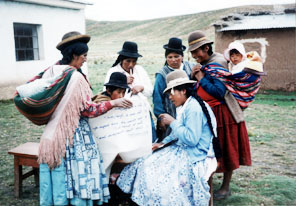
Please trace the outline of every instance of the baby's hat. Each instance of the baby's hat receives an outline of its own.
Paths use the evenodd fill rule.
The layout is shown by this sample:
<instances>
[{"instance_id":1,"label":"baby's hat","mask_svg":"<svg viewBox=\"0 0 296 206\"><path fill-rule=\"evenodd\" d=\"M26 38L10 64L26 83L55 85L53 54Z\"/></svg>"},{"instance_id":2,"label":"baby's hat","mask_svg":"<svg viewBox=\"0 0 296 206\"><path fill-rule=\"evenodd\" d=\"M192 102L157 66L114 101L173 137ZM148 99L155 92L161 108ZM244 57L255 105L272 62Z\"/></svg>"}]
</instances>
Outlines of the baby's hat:
<instances>
[{"instance_id":1,"label":"baby's hat","mask_svg":"<svg viewBox=\"0 0 296 206\"><path fill-rule=\"evenodd\" d=\"M224 56L227 61L230 61L230 51L233 49L237 49L235 50L239 51L240 54L242 54L244 60L246 58L246 54L244 46L241 42L237 41L233 41L235 42L231 42L228 47L224 52Z\"/></svg>"}]
</instances>

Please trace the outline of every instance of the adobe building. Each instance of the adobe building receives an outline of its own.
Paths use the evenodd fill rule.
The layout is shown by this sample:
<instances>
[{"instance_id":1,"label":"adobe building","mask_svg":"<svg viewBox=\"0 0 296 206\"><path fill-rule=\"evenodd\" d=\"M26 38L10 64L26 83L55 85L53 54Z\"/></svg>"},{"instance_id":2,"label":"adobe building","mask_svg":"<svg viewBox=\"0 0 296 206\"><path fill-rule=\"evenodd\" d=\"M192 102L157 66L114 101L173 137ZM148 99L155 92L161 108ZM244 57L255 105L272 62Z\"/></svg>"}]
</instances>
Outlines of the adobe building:
<instances>
[{"instance_id":1,"label":"adobe building","mask_svg":"<svg viewBox=\"0 0 296 206\"><path fill-rule=\"evenodd\" d=\"M231 41L238 40L245 45L246 52L256 50L262 57L264 64L264 71L267 72L267 76L263 76L262 80L261 89L270 90L296 91L296 21L295 8L290 9L285 9L282 13L261 12L255 13L257 14L247 12L228 16L221 19L221 21L214 24L215 28L215 50L218 52L223 53Z\"/></svg>"},{"instance_id":2,"label":"adobe building","mask_svg":"<svg viewBox=\"0 0 296 206\"><path fill-rule=\"evenodd\" d=\"M0 52L1 67L0 68L0 99L8 99L12 98L15 91L16 86L24 83L51 65L52 65L62 58L60 52L56 49L56 45L60 42L63 35L70 31L78 31L85 34L85 6L92 4L82 0L0 0L0 31L1 35L0 42L1 47Z\"/></svg>"}]
</instances>

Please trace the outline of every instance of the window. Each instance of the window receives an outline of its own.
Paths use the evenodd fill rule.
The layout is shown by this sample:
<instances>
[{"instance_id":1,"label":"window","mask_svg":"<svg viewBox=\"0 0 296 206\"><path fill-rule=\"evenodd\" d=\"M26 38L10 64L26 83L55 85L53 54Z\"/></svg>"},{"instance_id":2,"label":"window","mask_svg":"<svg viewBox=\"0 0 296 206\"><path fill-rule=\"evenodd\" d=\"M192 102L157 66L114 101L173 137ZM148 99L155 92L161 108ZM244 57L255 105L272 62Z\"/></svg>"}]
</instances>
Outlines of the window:
<instances>
[{"instance_id":1,"label":"window","mask_svg":"<svg viewBox=\"0 0 296 206\"><path fill-rule=\"evenodd\" d=\"M38 39L37 30L37 25L29 24L15 23L13 24L14 28L15 47L16 55L16 61L40 60L39 53Z\"/></svg>"}]
</instances>

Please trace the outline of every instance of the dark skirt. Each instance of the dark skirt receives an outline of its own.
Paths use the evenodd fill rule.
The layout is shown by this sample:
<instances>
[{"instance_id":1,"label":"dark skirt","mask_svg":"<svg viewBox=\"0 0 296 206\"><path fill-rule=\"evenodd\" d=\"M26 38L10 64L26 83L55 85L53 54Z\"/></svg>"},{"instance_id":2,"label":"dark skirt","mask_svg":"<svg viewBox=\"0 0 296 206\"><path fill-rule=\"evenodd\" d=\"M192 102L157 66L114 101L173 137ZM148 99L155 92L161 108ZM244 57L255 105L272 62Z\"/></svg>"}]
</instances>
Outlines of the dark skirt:
<instances>
[{"instance_id":1,"label":"dark skirt","mask_svg":"<svg viewBox=\"0 0 296 206\"><path fill-rule=\"evenodd\" d=\"M221 147L222 151L222 158L217 159L219 163L219 167L217 172L222 172L231 171L237 169L241 165L251 166L251 156L249 140L245 122L236 123L228 108L225 104L221 104L216 106L212 108L217 120L217 132Z\"/></svg>"}]
</instances>

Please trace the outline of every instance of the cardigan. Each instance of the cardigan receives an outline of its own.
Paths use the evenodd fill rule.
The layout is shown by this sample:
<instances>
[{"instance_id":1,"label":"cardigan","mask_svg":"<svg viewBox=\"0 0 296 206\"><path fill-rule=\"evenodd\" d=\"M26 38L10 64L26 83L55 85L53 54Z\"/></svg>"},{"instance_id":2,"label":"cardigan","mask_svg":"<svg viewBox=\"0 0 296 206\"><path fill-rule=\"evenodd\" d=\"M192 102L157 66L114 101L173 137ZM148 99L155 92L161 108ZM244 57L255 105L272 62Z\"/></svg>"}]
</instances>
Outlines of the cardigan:
<instances>
[{"instance_id":1,"label":"cardigan","mask_svg":"<svg viewBox=\"0 0 296 206\"><path fill-rule=\"evenodd\" d=\"M210 129L208 124L207 119L200 105L196 99L192 97L189 97L186 102L183 106L185 107L183 112L170 125L172 131L170 135L165 138L165 139L161 142L165 144L174 140L178 139L176 143L178 145L184 145L193 163L202 160L206 158L212 142L213 135ZM210 116L214 131L216 132L217 122L216 124L216 119L211 109L208 104L204 102L208 110Z\"/></svg>"}]
</instances>

